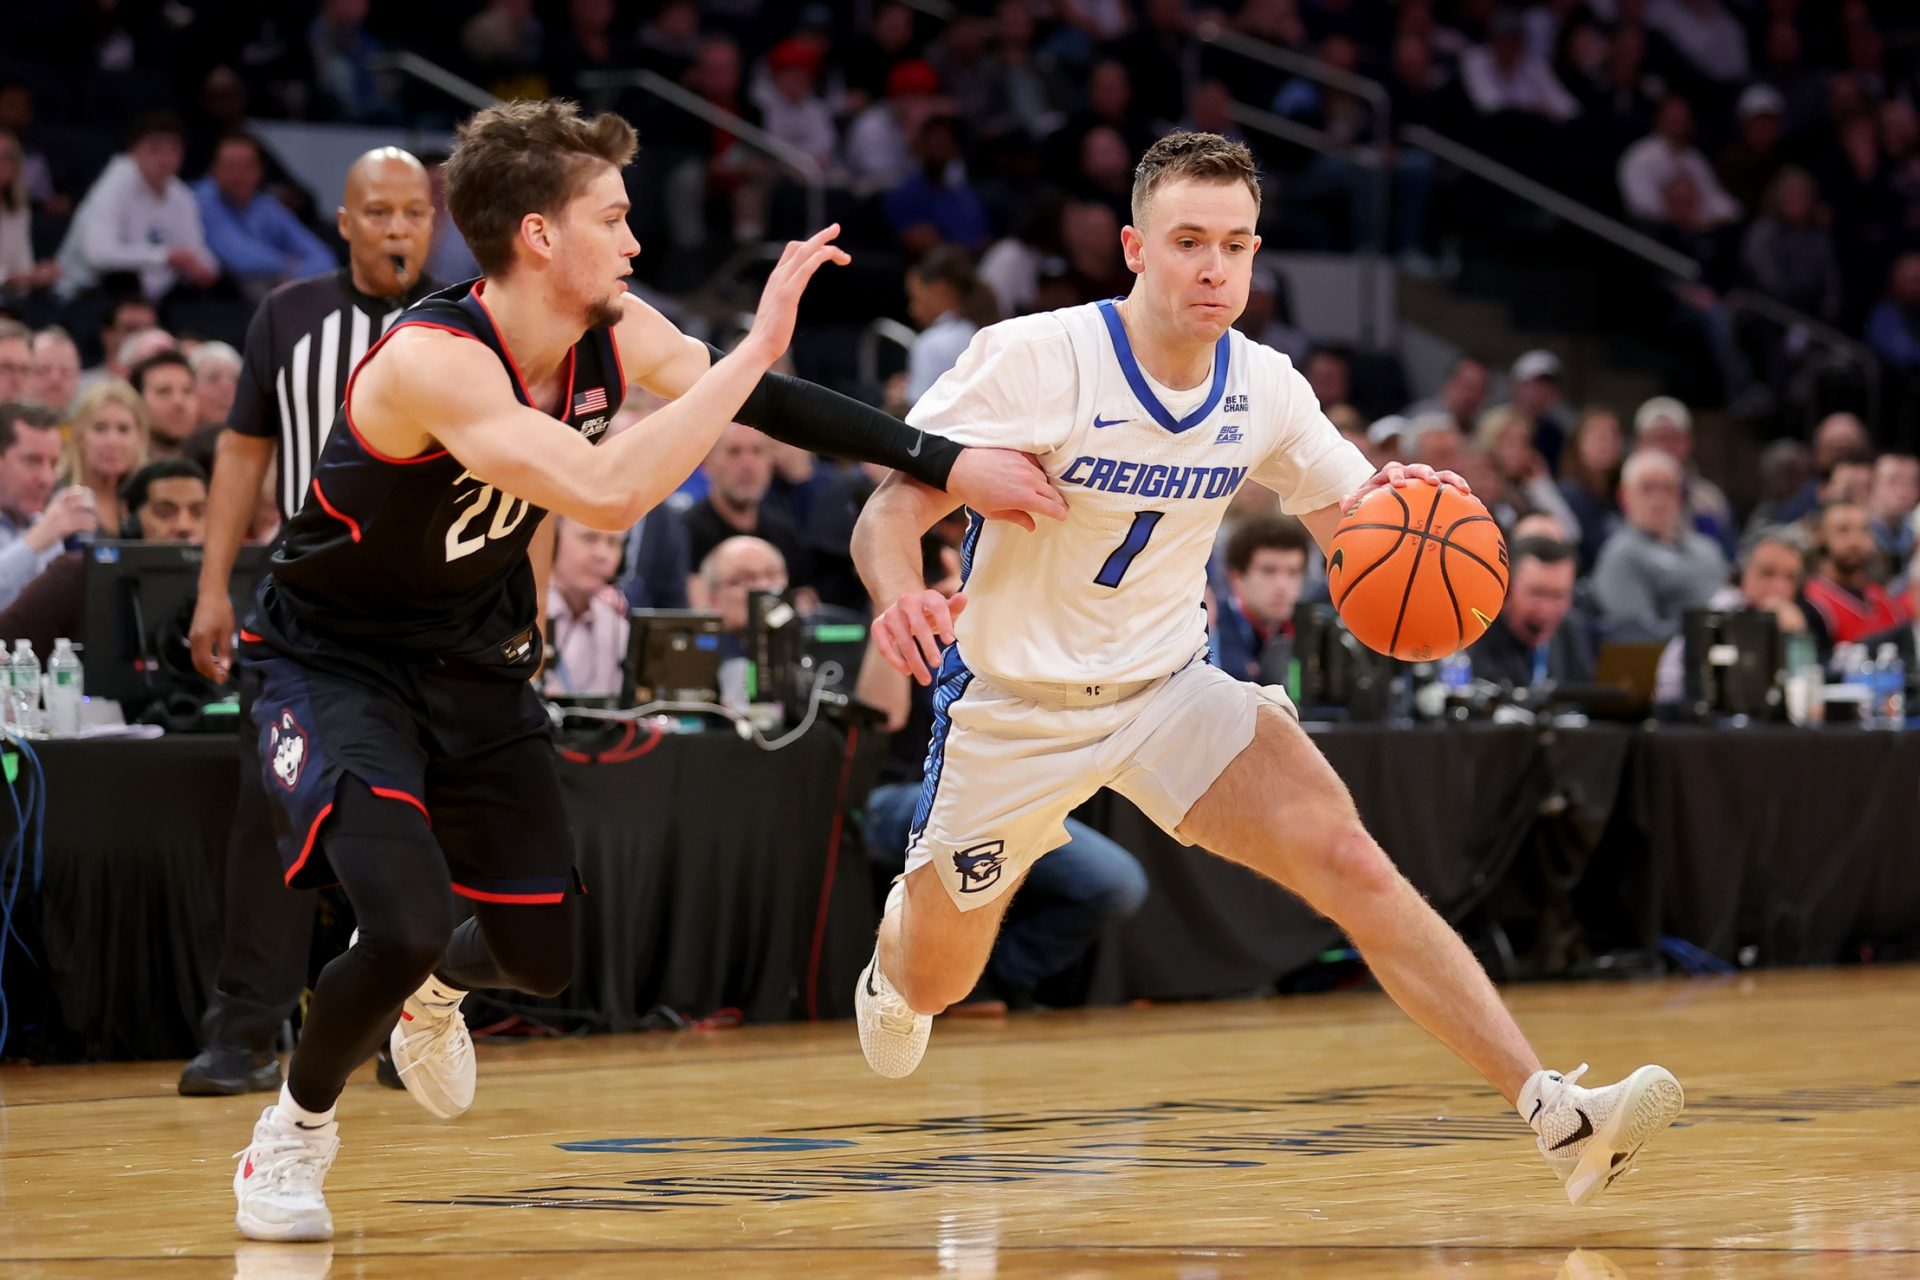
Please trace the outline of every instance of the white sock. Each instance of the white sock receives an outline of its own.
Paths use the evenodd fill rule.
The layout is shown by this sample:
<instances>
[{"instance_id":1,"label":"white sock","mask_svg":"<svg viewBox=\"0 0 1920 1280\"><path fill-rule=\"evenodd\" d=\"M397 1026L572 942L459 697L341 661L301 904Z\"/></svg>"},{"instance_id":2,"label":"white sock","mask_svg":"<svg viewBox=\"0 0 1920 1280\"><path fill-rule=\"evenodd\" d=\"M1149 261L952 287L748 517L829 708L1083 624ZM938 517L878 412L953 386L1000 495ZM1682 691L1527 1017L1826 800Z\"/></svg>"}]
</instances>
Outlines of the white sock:
<instances>
[{"instance_id":1,"label":"white sock","mask_svg":"<svg viewBox=\"0 0 1920 1280\"><path fill-rule=\"evenodd\" d=\"M1533 1074L1524 1085L1516 1102L1516 1110L1522 1120L1532 1126L1545 1111L1541 1104L1543 1092L1548 1084L1559 1079L1559 1074L1542 1069Z\"/></svg>"},{"instance_id":2,"label":"white sock","mask_svg":"<svg viewBox=\"0 0 1920 1280\"><path fill-rule=\"evenodd\" d=\"M335 1122L336 1107L330 1107L323 1112L309 1111L294 1100L289 1087L284 1083L275 1110L275 1119L285 1127L296 1128L306 1131L321 1129Z\"/></svg>"}]
</instances>

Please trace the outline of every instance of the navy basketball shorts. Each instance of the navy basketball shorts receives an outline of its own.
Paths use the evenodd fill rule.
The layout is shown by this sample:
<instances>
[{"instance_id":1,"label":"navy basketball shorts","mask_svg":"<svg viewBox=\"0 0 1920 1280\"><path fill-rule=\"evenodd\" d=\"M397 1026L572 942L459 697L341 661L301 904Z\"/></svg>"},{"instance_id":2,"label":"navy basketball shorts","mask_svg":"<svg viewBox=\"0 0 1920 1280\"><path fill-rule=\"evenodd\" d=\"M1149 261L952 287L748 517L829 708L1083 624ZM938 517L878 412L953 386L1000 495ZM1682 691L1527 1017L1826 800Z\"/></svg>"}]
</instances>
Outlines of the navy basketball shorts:
<instances>
[{"instance_id":1,"label":"navy basketball shorts","mask_svg":"<svg viewBox=\"0 0 1920 1280\"><path fill-rule=\"evenodd\" d=\"M295 888L320 887L338 882L325 854L325 829L344 775L352 774L378 796L421 810L448 864L455 893L480 902L558 904L574 884L573 845L560 792L548 720L533 690L525 681L463 674L431 664L301 659L252 641L238 651L242 687L252 703L266 789L273 798L276 837L287 884Z\"/></svg>"}]
</instances>

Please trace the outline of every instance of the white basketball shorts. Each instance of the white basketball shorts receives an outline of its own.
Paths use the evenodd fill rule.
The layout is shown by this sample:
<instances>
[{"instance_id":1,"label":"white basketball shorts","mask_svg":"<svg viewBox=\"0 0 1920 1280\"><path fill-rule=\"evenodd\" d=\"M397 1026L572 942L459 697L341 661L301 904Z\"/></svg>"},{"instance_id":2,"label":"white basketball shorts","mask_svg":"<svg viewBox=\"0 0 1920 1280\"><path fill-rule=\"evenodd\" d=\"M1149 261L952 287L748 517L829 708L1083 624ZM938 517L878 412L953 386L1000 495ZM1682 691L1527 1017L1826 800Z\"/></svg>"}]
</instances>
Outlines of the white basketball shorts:
<instances>
[{"instance_id":1,"label":"white basketball shorts","mask_svg":"<svg viewBox=\"0 0 1920 1280\"><path fill-rule=\"evenodd\" d=\"M931 862L958 908L968 910L995 900L1014 886L1038 857L1068 842L1064 819L1103 786L1116 790L1174 838L1188 811L1253 739L1258 708L1265 702L1297 715L1283 688L1241 682L1197 656L1170 677L1118 686L1008 686L974 674L954 645L941 666L934 697L935 725L908 847L906 873Z\"/></svg>"}]
</instances>

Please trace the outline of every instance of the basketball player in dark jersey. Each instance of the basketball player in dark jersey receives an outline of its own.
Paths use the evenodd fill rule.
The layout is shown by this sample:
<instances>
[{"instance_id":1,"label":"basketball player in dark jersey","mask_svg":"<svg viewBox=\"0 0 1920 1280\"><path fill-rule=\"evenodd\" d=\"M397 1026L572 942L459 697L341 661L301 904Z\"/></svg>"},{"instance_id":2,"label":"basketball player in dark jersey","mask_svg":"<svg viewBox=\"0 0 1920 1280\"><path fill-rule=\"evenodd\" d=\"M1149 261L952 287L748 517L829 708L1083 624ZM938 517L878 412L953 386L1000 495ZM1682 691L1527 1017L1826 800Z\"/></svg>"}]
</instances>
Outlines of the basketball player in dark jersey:
<instances>
[{"instance_id":1,"label":"basketball player in dark jersey","mask_svg":"<svg viewBox=\"0 0 1920 1280\"><path fill-rule=\"evenodd\" d=\"M536 572L552 561L549 510L609 531L628 528L683 481L733 419L807 447L901 467L973 506L1020 522L1065 516L1065 505L1029 457L1004 451L963 450L819 388L767 372L789 343L800 294L821 264L848 262L829 229L787 248L766 284L751 332L722 360L623 289L635 244L621 172L634 151L634 131L615 115L582 118L571 104L519 102L483 110L464 126L447 171L449 209L486 277L433 295L403 313L348 380L340 415L243 628L237 656L256 719L289 884L342 883L361 926L352 947L323 970L279 1102L263 1111L233 1178L239 1230L255 1240L327 1239L333 1230L322 1187L338 1146L334 1106L348 1075L386 1039L406 1087L432 1114L451 1119L472 1103L475 1065L459 1002L476 986L554 995L569 983L573 949L572 854L544 714L529 682L540 660ZM674 400L643 423L600 443L630 381ZM470 899L473 918L453 927L453 894Z\"/></svg>"}]
</instances>

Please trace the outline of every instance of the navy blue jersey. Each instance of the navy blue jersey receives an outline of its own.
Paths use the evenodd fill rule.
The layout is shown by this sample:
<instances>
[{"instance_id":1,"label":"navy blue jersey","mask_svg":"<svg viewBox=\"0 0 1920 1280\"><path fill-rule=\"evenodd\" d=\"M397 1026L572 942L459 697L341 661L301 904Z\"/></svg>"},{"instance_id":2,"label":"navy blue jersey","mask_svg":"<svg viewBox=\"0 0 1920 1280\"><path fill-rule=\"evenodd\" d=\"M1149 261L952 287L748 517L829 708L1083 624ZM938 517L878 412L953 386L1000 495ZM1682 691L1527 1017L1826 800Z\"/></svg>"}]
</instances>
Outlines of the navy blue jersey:
<instances>
[{"instance_id":1,"label":"navy blue jersey","mask_svg":"<svg viewBox=\"0 0 1920 1280\"><path fill-rule=\"evenodd\" d=\"M350 376L335 428L328 437L300 508L287 525L260 589L249 628L271 646L295 652L338 645L384 657L441 661L524 679L539 659L534 578L526 550L546 512L481 481L442 448L408 458L390 458L370 446L352 425ZM625 397L625 381L611 332L605 327L588 330L568 356L561 422L596 441ZM468 282L426 297L402 313L353 373L375 358L393 333L412 326L440 329L482 342L502 361L520 403L535 406L484 304L482 282ZM433 377L430 367L409 376Z\"/></svg>"}]
</instances>

